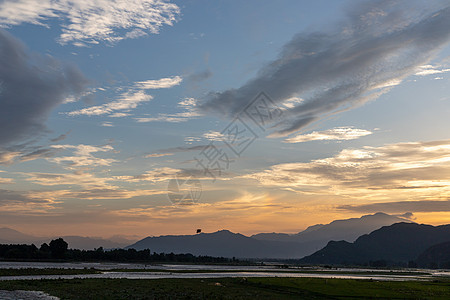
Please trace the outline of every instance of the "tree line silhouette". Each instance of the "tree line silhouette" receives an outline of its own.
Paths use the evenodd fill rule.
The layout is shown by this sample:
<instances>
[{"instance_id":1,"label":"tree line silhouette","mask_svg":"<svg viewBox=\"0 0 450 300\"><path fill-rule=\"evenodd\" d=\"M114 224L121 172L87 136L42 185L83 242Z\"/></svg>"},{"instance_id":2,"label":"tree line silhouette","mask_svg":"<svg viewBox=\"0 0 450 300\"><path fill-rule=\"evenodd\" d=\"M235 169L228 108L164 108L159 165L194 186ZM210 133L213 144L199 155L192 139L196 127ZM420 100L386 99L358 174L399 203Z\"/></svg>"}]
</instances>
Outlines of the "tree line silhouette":
<instances>
[{"instance_id":1,"label":"tree line silhouette","mask_svg":"<svg viewBox=\"0 0 450 300\"><path fill-rule=\"evenodd\" d=\"M69 249L67 243L61 238L53 240L48 244L44 243L38 249L34 244L30 245L22 244L0 244L0 260L40 260L44 261L49 260L89 261L139 262L178 262L201 263L239 263L239 260L232 258L205 256L195 256L191 254L157 253L151 253L150 249L141 250L129 249L115 249L105 250L101 247L94 250L89 250Z\"/></svg>"}]
</instances>

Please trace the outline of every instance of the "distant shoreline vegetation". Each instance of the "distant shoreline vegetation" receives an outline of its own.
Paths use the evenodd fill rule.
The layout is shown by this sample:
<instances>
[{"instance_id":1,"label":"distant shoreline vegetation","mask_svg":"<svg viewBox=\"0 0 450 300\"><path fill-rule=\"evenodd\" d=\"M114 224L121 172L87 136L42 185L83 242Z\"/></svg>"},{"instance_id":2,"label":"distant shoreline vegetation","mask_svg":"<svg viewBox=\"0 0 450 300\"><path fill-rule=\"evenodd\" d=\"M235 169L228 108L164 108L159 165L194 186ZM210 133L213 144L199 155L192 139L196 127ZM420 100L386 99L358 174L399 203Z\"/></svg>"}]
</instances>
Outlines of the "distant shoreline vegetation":
<instances>
[{"instance_id":1,"label":"distant shoreline vegetation","mask_svg":"<svg viewBox=\"0 0 450 300\"><path fill-rule=\"evenodd\" d=\"M450 242L446 242L429 247L415 259L410 259L406 261L398 259L371 259L362 255L357 256L360 252L353 253L346 248L326 250L332 245L339 244L354 245L346 242L330 242L328 246L309 256L299 259L272 259L268 258L262 259L251 258L243 259L202 255L195 255L188 253L177 254L173 253L157 253L147 249L137 250L133 248L125 249L106 249L102 247L92 250L69 249L68 244L61 237L48 243L43 243L39 248L33 244L0 244L0 261L62 262L117 262L140 263L182 263L205 264L246 265L263 265L267 263L275 265L281 268L289 268L289 266L306 267L319 266L325 269L332 269L342 267L361 267L373 269L421 268L434 269L450 269L449 255L450 251ZM346 257L345 249L356 258L360 258L351 260ZM314 259L317 255L320 259Z\"/></svg>"},{"instance_id":2,"label":"distant shoreline vegetation","mask_svg":"<svg viewBox=\"0 0 450 300\"><path fill-rule=\"evenodd\" d=\"M69 249L67 243L61 238L53 240L48 244L44 243L39 248L33 244L29 245L25 244L0 244L0 261L18 261L16 260L27 261L100 261L123 262L176 262L199 263L238 264L247 264L250 262L233 258L217 257L187 254L161 253L151 253L150 249L139 250L131 249L116 249L104 250L102 246L94 250L89 250Z\"/></svg>"}]
</instances>

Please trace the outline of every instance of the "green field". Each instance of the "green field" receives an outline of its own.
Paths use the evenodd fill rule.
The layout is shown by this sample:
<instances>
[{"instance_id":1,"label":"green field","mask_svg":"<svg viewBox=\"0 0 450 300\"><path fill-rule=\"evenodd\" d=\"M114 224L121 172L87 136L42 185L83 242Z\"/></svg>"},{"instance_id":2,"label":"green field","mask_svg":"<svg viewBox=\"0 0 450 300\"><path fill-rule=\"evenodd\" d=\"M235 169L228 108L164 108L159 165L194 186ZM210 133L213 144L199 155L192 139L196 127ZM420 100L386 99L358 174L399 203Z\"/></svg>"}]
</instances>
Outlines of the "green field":
<instances>
[{"instance_id":1,"label":"green field","mask_svg":"<svg viewBox=\"0 0 450 300\"><path fill-rule=\"evenodd\" d=\"M450 281L448 280L398 282L362 280L303 278L302 278L222 278L218 279L166 279L144 280L116 279L92 279L13 281L0 281L0 289L7 290L39 290L64 299L348 299L363 298L386 299L450 299Z\"/></svg>"}]
</instances>

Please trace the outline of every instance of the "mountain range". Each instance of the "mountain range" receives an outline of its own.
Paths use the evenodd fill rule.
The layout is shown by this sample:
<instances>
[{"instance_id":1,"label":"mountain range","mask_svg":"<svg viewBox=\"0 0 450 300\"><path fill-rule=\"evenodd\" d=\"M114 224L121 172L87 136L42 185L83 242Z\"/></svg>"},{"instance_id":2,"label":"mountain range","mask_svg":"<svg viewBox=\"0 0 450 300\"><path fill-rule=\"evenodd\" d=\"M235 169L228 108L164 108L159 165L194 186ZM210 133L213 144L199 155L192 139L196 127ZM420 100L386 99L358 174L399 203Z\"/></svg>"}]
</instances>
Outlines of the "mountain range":
<instances>
[{"instance_id":1,"label":"mountain range","mask_svg":"<svg viewBox=\"0 0 450 300\"><path fill-rule=\"evenodd\" d=\"M343 220L337 220L325 225L321 224L310 226L305 230L296 234L274 233L260 233L249 237L244 235L223 230L212 233L203 233L192 235L171 235L155 237L148 237L125 248L133 248L137 250L149 249L153 252L178 253L190 253L196 255L202 255L245 258L275 258L279 259L294 258L300 258L313 253L325 246L331 240L342 240L353 241L359 236L373 231L383 226L401 222L409 222L406 219L381 213Z\"/></svg>"},{"instance_id":2,"label":"mountain range","mask_svg":"<svg viewBox=\"0 0 450 300\"><path fill-rule=\"evenodd\" d=\"M134 249L139 250L148 249L152 252L177 253L190 253L194 255L205 255L218 257L292 259L301 259L300 262L306 264L366 264L371 261L383 260L394 262L407 262L415 259L420 266L433 266L436 262L447 261L450 238L450 225L436 226L420 225L403 218L382 213L342 220L336 220L328 224L317 224L295 234L277 233L261 233L249 236L224 230L211 233L202 233L191 235L169 235L154 237L148 237L133 243L129 240L119 237L108 239L74 236L62 236L68 242L69 248L84 249L92 249L102 247L106 249L117 248ZM48 243L51 239L25 234L9 228L0 228L0 243L6 244L17 243L33 243L38 246L44 242Z\"/></svg>"},{"instance_id":3,"label":"mountain range","mask_svg":"<svg viewBox=\"0 0 450 300\"><path fill-rule=\"evenodd\" d=\"M360 236L356 241L352 243L345 241L331 241L322 249L300 260L300 263L305 264L360 265L364 265L382 261L387 264L405 264L411 261L419 261L423 265L431 262L431 260L437 261L440 255L445 256L450 254L443 252L450 247L447 242L450 242L450 225L433 226L429 225L410 223L399 223L389 226L385 226L368 234Z\"/></svg>"},{"instance_id":4,"label":"mountain range","mask_svg":"<svg viewBox=\"0 0 450 300\"><path fill-rule=\"evenodd\" d=\"M262 233L251 236L253 238L260 240L298 242L311 244L317 250L323 247L331 240L344 240L349 242L353 242L360 236L371 232L384 226L402 222L412 222L407 219L379 212L372 215L365 215L359 218L353 218L341 220L335 220L328 224L318 224L309 227L305 230L295 234L271 233Z\"/></svg>"}]
</instances>

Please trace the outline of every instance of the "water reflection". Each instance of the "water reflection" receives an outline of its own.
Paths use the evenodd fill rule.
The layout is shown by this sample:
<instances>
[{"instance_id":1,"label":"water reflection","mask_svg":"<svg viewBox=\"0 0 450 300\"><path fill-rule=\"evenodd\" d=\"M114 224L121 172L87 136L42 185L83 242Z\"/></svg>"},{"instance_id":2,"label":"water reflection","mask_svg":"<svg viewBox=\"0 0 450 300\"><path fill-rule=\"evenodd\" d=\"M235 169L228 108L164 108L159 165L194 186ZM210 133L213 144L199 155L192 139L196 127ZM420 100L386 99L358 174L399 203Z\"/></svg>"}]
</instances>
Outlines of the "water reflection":
<instances>
[{"instance_id":1,"label":"water reflection","mask_svg":"<svg viewBox=\"0 0 450 300\"><path fill-rule=\"evenodd\" d=\"M185 278L212 278L235 277L303 277L326 278L355 279L391 280L395 281L416 280L428 280L436 276L450 276L449 270L413 270L409 269L397 270L392 275L392 270L381 270L350 268L325 269L315 268L295 268L281 269L276 266L238 266L204 265L148 264L120 263L59 263L37 262L0 262L0 269L16 269L29 268L42 269L46 268L75 269L93 268L105 271L100 274L58 275L7 276L0 276L0 280L36 279L64 279L87 278L116 278L139 279ZM114 272L113 269L131 269L135 270L156 269L161 270L161 272ZM201 273L180 273L178 273L184 271L205 271ZM418 274L411 274L413 272ZM422 273L429 273L425 275Z\"/></svg>"}]
</instances>

